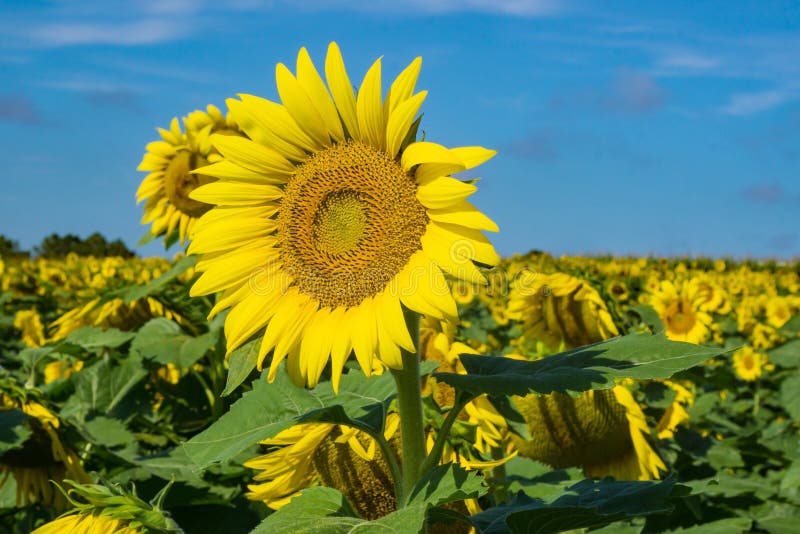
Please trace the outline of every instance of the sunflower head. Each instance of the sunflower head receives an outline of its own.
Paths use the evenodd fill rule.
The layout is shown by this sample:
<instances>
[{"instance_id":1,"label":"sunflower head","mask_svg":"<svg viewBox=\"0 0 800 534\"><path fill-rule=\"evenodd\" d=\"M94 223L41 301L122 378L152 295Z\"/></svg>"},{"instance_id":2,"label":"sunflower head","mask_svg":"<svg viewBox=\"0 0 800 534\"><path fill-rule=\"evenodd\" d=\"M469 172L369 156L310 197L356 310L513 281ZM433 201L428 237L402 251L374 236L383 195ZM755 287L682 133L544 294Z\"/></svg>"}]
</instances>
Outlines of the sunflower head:
<instances>
[{"instance_id":1,"label":"sunflower head","mask_svg":"<svg viewBox=\"0 0 800 534\"><path fill-rule=\"evenodd\" d=\"M659 314L664 324L667 337L673 340L694 343L701 343L707 340L711 332L710 327L713 319L702 308L706 302L706 292L697 292L690 282L677 282L663 281L658 290L650 296L649 302Z\"/></svg>"},{"instance_id":2,"label":"sunflower head","mask_svg":"<svg viewBox=\"0 0 800 534\"><path fill-rule=\"evenodd\" d=\"M210 176L193 172L198 168L206 166L218 157L209 140L211 134L230 135L241 135L235 124L224 117L219 109L209 104L207 111L196 110L183 119L183 130L177 118L173 118L169 130L159 129L162 140L149 143L146 147L147 151L137 170L149 172L137 191L137 202L145 201L143 224L152 223L150 233L154 236L164 235L165 243L171 243L176 237L183 244L186 240L194 220L212 208L209 204L191 198L190 193L198 187L216 180Z\"/></svg>"},{"instance_id":3,"label":"sunflower head","mask_svg":"<svg viewBox=\"0 0 800 534\"><path fill-rule=\"evenodd\" d=\"M520 454L547 464L557 469L572 466L582 467L587 475L599 477L610 475L618 479L643 480L658 478L658 471L666 467L644 437L649 432L642 411L628 390L621 386L617 386L612 390L588 391L576 398L560 393L514 397L514 402L527 423L531 437L528 441L514 435L513 440Z\"/></svg>"},{"instance_id":4,"label":"sunflower head","mask_svg":"<svg viewBox=\"0 0 800 534\"><path fill-rule=\"evenodd\" d=\"M740 379L747 382L751 382L757 380L762 374L762 369L766 361L766 355L758 351L753 347L746 345L735 352L733 356L733 364L735 372Z\"/></svg>"},{"instance_id":5,"label":"sunflower head","mask_svg":"<svg viewBox=\"0 0 800 534\"><path fill-rule=\"evenodd\" d=\"M225 291L212 313L231 307L225 326L229 352L259 332L264 334L258 358L259 369L272 352L270 379L286 356L291 377L296 383L314 386L330 359L333 385L337 388L345 360L353 351L362 369L369 374L378 358L383 366L402 368L401 349L412 352L416 349L404 321L404 309L442 319L455 317L458 310L444 275L480 283L484 277L472 261L493 265L499 258L481 230L497 231L497 226L466 200L477 188L450 175L486 162L495 152L478 147L449 148L430 142L415 142L419 110L427 93L414 91L422 60L416 58L394 81L383 97L380 59L369 69L355 95L337 44L330 44L322 78L304 48L298 54L296 74L280 63L275 70L281 104L247 94L227 101L232 116L248 138L214 134L210 138L222 159L194 172L219 179L195 189L189 198L215 207L197 220L189 252L203 255L196 268L204 273L192 288L193 295Z\"/></svg>"},{"instance_id":6,"label":"sunflower head","mask_svg":"<svg viewBox=\"0 0 800 534\"><path fill-rule=\"evenodd\" d=\"M564 273L546 274L531 272L517 278L511 293L508 309L508 316L522 322L525 330L523 336L530 340L542 340L552 348L558 348L562 343L568 348L582 346L604 340L617 335L618 331L604 302L597 291L584 281Z\"/></svg>"}]
</instances>

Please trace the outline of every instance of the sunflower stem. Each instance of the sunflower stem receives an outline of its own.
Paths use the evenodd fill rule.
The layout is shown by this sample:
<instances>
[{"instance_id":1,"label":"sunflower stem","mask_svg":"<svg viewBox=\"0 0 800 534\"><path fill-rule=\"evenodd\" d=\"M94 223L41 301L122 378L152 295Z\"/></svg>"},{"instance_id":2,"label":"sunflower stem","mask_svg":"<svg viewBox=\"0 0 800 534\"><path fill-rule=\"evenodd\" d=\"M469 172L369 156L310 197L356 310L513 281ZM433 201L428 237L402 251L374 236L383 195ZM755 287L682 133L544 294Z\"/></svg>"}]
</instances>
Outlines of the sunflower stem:
<instances>
[{"instance_id":1,"label":"sunflower stem","mask_svg":"<svg viewBox=\"0 0 800 534\"><path fill-rule=\"evenodd\" d=\"M418 352L412 353L401 349L404 369L391 371L397 385L397 404L400 417L401 442L402 452L402 477L401 492L397 497L398 508L404 507L411 492L422 474L421 468L426 458L425 438L421 389L420 361ZM406 322L415 347L419 347L419 315L414 312L404 310Z\"/></svg>"},{"instance_id":2,"label":"sunflower stem","mask_svg":"<svg viewBox=\"0 0 800 534\"><path fill-rule=\"evenodd\" d=\"M395 453L384 436L380 431L374 434L370 433L370 434L379 446L391 473L394 486L395 497L399 502L399 497L403 492L403 475Z\"/></svg>"},{"instance_id":3,"label":"sunflower stem","mask_svg":"<svg viewBox=\"0 0 800 534\"><path fill-rule=\"evenodd\" d=\"M440 461L441 457L448 435L459 414L466 405L473 397L464 394L457 397L453 407L450 409L437 434L436 440L428 456L422 466L421 472L426 473L437 465Z\"/></svg>"}]
</instances>

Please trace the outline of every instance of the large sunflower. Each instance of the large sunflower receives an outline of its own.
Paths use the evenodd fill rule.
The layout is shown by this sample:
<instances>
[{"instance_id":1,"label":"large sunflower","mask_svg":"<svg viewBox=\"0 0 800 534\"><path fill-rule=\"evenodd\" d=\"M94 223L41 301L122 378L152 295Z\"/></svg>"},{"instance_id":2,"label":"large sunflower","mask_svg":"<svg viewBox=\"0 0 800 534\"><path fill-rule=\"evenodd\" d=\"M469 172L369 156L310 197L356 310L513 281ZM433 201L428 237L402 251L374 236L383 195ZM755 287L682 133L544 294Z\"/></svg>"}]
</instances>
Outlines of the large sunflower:
<instances>
[{"instance_id":1,"label":"large sunflower","mask_svg":"<svg viewBox=\"0 0 800 534\"><path fill-rule=\"evenodd\" d=\"M462 279L483 280L473 261L491 265L500 259L481 230L498 231L495 224L465 200L477 187L448 175L480 165L496 153L481 147L448 148L431 142L415 142L418 112L427 92L413 92L422 60L417 58L394 80L385 99L382 95L380 58L368 71L355 95L337 44L331 42L325 64L326 86L304 48L299 52L296 77L281 63L275 71L281 104L246 94L227 102L233 118L249 138L213 135L211 141L225 159L196 171L220 180L194 189L191 199L217 205L196 223L189 252L203 255L196 268L204 273L192 288L193 296L225 290L212 314L231 306L224 326L229 352L265 328L258 359L260 369L268 352L273 351L270 379L286 356L293 381L314 387L330 358L333 386L337 388L344 363L352 349L363 371L369 374L375 358L392 369L402 368L401 349L415 351L401 307L441 319L456 317L457 309L443 273Z\"/></svg>"},{"instance_id":2,"label":"large sunflower","mask_svg":"<svg viewBox=\"0 0 800 534\"><path fill-rule=\"evenodd\" d=\"M210 205L190 198L189 194L198 186L213 181L212 177L191 172L218 158L209 141L210 134L240 135L233 121L228 120L214 105L209 105L206 111L194 111L183 119L185 131L183 131L177 118L173 118L169 130L159 129L162 140L151 142L146 147L147 151L137 170L149 172L138 188L137 203L146 199L142 224L152 223L151 234L155 236L164 235L166 244L177 237L183 245L195 220L210 209Z\"/></svg>"}]
</instances>

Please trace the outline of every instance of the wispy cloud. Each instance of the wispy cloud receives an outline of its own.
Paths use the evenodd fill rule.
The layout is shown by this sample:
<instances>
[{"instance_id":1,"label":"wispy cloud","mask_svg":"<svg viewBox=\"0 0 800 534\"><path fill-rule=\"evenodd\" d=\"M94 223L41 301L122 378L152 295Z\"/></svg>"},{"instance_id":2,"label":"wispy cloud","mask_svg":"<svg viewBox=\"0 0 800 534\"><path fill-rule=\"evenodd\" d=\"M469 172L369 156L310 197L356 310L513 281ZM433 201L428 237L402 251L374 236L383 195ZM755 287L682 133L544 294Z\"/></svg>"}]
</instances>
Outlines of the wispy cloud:
<instances>
[{"instance_id":1,"label":"wispy cloud","mask_svg":"<svg viewBox=\"0 0 800 534\"><path fill-rule=\"evenodd\" d=\"M512 155L520 158L544 161L555 159L557 154L555 135L553 131L548 129L541 129L532 132L524 137L513 142L507 147L507 152Z\"/></svg>"},{"instance_id":2,"label":"wispy cloud","mask_svg":"<svg viewBox=\"0 0 800 534\"><path fill-rule=\"evenodd\" d=\"M5 95L0 95L0 121L24 124L37 124L42 122L42 118L31 99L23 95L7 94Z\"/></svg>"},{"instance_id":3,"label":"wispy cloud","mask_svg":"<svg viewBox=\"0 0 800 534\"><path fill-rule=\"evenodd\" d=\"M679 51L673 51L665 54L658 62L660 67L676 69L684 69L690 71L706 71L718 67L721 63L719 59L695 52Z\"/></svg>"},{"instance_id":4,"label":"wispy cloud","mask_svg":"<svg viewBox=\"0 0 800 534\"><path fill-rule=\"evenodd\" d=\"M156 18L151 18L127 23L104 23L62 22L46 24L34 27L30 30L28 37L37 45L56 47L76 45L126 45L130 46L155 44L180 39L186 36L191 32L189 26L177 24L173 21Z\"/></svg>"},{"instance_id":5,"label":"wispy cloud","mask_svg":"<svg viewBox=\"0 0 800 534\"><path fill-rule=\"evenodd\" d=\"M563 11L568 3L564 0L375 0L368 2L361 0L308 0L302 4L305 10L340 10L366 12L386 12L412 14L443 14L459 12L475 12L527 17L552 15ZM285 0L281 3L297 5Z\"/></svg>"},{"instance_id":6,"label":"wispy cloud","mask_svg":"<svg viewBox=\"0 0 800 534\"><path fill-rule=\"evenodd\" d=\"M772 204L783 201L786 197L786 192L780 185L770 184L761 184L759 185L754 185L746 188L742 191L742 195L748 200L759 203Z\"/></svg>"},{"instance_id":7,"label":"wispy cloud","mask_svg":"<svg viewBox=\"0 0 800 534\"><path fill-rule=\"evenodd\" d=\"M629 69L622 69L616 75L611 85L609 94L604 101L605 105L610 109L630 114L639 114L653 111L663 106L666 96L666 92L648 73Z\"/></svg>"},{"instance_id":8,"label":"wispy cloud","mask_svg":"<svg viewBox=\"0 0 800 534\"><path fill-rule=\"evenodd\" d=\"M728 103L722 107L721 111L726 114L738 116L750 115L766 111L784 104L797 98L797 94L792 91L784 90L769 90L765 91L750 93L740 93L732 95Z\"/></svg>"}]
</instances>

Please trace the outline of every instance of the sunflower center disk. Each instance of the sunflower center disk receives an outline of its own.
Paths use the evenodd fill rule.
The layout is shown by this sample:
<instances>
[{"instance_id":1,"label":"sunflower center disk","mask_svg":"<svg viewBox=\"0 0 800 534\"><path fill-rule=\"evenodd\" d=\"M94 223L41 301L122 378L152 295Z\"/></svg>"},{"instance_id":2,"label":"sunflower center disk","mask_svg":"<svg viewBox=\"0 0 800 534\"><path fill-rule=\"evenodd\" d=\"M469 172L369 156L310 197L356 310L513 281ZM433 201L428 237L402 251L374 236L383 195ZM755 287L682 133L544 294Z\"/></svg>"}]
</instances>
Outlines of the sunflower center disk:
<instances>
[{"instance_id":1,"label":"sunflower center disk","mask_svg":"<svg viewBox=\"0 0 800 534\"><path fill-rule=\"evenodd\" d=\"M416 198L417 187L412 175L405 172L395 160L363 143L348 141L316 153L300 166L287 185L278 218L278 234L282 261L301 291L318 299L321 307L352 307L384 290L389 283L404 267L413 253L421 249L421 238L429 221L425 209Z\"/></svg>"},{"instance_id":2,"label":"sunflower center disk","mask_svg":"<svg viewBox=\"0 0 800 534\"><path fill-rule=\"evenodd\" d=\"M199 186L214 181L214 178L205 175L193 174L189 171L209 164L204 157L186 151L180 151L170 162L165 173L165 192L171 204L180 211L192 217L199 217L213 207L212 206L189 197L190 193Z\"/></svg>"}]
</instances>

